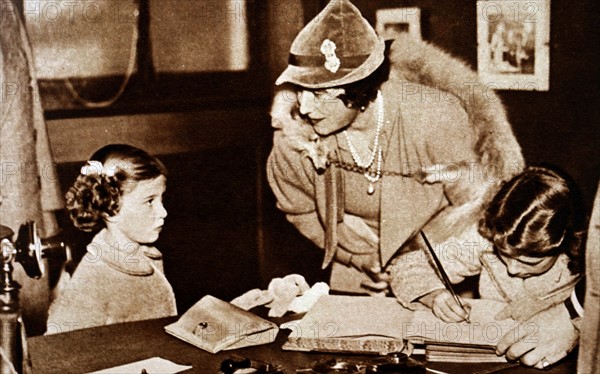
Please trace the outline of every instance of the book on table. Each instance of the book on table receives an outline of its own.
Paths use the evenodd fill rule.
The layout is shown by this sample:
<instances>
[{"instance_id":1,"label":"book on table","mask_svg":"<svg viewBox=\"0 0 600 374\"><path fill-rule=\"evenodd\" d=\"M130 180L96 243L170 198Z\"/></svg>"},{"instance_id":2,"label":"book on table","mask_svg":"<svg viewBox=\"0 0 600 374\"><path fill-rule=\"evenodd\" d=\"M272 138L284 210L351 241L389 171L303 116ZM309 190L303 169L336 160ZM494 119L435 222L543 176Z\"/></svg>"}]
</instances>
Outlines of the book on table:
<instances>
[{"instance_id":1,"label":"book on table","mask_svg":"<svg viewBox=\"0 0 600 374\"><path fill-rule=\"evenodd\" d=\"M427 361L464 362L506 362L506 358L495 354L496 345L503 336L511 331L518 323L511 319L498 320L494 318L507 304L499 301L476 299L467 299L466 303L470 305L470 322L448 323L444 322L438 318L428 309L414 311L413 319L405 332L407 339L416 344L424 344Z\"/></svg>"},{"instance_id":2,"label":"book on table","mask_svg":"<svg viewBox=\"0 0 600 374\"><path fill-rule=\"evenodd\" d=\"M165 326L165 331L174 336L209 352L214 353L224 350L230 350L250 346L270 343L274 341L279 329L277 325L237 306L209 295L202 298L188 310L174 323Z\"/></svg>"},{"instance_id":3,"label":"book on table","mask_svg":"<svg viewBox=\"0 0 600 374\"><path fill-rule=\"evenodd\" d=\"M289 322L280 327L292 330L282 349L289 350L384 354L395 352L409 352L413 346L424 346L427 360L433 361L482 362L506 362L505 357L495 355L495 346L502 336L516 326L516 321L509 319L497 322L493 317L507 304L490 300L471 299L466 301L471 307L470 322L446 323L434 316L430 309L425 308L414 311L402 307L395 298L356 296L325 295L321 297L306 315L300 320Z\"/></svg>"},{"instance_id":4,"label":"book on table","mask_svg":"<svg viewBox=\"0 0 600 374\"><path fill-rule=\"evenodd\" d=\"M386 298L325 295L320 297L313 307L309 310L301 320L288 322L280 327L292 330L287 341L282 348L286 350L361 353L377 353L384 354L402 351L406 348L402 332L402 324L410 318L411 312L398 304L394 298Z\"/></svg>"}]
</instances>

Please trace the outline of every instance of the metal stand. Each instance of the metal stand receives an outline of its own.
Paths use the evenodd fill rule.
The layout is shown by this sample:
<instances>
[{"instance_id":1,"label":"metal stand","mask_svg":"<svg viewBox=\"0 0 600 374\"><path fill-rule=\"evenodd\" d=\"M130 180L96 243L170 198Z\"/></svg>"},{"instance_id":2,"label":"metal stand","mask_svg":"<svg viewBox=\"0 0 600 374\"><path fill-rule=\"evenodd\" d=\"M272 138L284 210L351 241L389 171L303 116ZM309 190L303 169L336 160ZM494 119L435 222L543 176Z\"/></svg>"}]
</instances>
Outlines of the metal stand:
<instances>
[{"instance_id":1,"label":"metal stand","mask_svg":"<svg viewBox=\"0 0 600 374\"><path fill-rule=\"evenodd\" d=\"M21 263L27 275L33 278L39 278L43 272L43 266L41 259L43 242L38 238L34 222L29 221L20 227L18 237L13 244L11 240L14 233L10 228L0 225L1 266L0 297L0 374L28 374L32 372L27 350L26 333L22 322L19 298L19 284L13 280L13 261ZM60 242L56 247L64 250L64 243Z\"/></svg>"},{"instance_id":2,"label":"metal stand","mask_svg":"<svg viewBox=\"0 0 600 374\"><path fill-rule=\"evenodd\" d=\"M19 291L20 285L12 279L12 273L13 269L12 262L16 255L16 251L10 241L6 237L2 241L2 280L0 292L0 337L1 341L0 348L1 349L0 374L11 374L23 372L22 363L22 353L20 337L20 320Z\"/></svg>"}]
</instances>

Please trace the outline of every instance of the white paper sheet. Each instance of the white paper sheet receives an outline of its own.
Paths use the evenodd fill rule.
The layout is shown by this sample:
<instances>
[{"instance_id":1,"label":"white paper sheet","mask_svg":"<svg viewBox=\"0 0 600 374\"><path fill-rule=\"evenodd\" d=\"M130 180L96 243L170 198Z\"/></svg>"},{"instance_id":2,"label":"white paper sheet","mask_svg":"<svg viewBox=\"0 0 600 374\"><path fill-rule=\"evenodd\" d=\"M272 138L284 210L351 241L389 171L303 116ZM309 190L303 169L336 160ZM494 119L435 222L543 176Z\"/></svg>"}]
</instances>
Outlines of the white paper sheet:
<instances>
[{"instance_id":1,"label":"white paper sheet","mask_svg":"<svg viewBox=\"0 0 600 374\"><path fill-rule=\"evenodd\" d=\"M143 360L124 365L89 373L87 374L140 374L144 370L149 374L167 374L178 373L192 368L192 366L188 366L176 364L168 360L158 357L155 357Z\"/></svg>"}]
</instances>

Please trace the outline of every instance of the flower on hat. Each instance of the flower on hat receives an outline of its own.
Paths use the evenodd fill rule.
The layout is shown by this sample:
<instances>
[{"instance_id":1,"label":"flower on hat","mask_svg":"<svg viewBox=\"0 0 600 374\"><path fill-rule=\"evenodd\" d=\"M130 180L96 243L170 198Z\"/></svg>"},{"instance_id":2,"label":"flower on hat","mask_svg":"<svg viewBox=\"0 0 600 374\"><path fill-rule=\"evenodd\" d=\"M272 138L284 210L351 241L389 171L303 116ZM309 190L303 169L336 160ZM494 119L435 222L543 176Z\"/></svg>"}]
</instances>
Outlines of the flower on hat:
<instances>
[{"instance_id":1,"label":"flower on hat","mask_svg":"<svg viewBox=\"0 0 600 374\"><path fill-rule=\"evenodd\" d=\"M325 54L326 61L324 65L327 70L333 73L337 72L340 66L340 60L336 55L335 51L337 47L335 43L329 39L325 39L322 43L320 49L321 53Z\"/></svg>"},{"instance_id":2,"label":"flower on hat","mask_svg":"<svg viewBox=\"0 0 600 374\"><path fill-rule=\"evenodd\" d=\"M99 161L93 160L89 160L81 169L81 174L88 176L95 175L111 177L115 175L116 169L115 164L107 168Z\"/></svg>"}]
</instances>

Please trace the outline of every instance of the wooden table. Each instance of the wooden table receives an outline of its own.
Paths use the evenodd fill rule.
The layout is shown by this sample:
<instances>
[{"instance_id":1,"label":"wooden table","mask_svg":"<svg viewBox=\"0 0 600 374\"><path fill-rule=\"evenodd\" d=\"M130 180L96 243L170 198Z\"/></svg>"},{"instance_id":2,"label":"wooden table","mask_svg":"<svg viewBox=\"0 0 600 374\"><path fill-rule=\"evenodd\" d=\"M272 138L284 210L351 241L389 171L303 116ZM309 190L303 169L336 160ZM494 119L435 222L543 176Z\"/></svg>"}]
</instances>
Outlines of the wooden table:
<instances>
[{"instance_id":1,"label":"wooden table","mask_svg":"<svg viewBox=\"0 0 600 374\"><path fill-rule=\"evenodd\" d=\"M164 326L176 320L174 317L161 319L111 325L46 336L28 338L28 344L34 373L83 373L112 367L156 356L181 364L194 366L185 373L217 373L223 360L237 356L279 365L284 368L285 373L295 373L296 369L311 367L317 361L335 358L356 362L371 359L375 356L344 355L310 352L282 351L281 347L286 340L288 334L288 330L280 330L275 341L270 344L211 354L172 336L164 332ZM426 367L450 373L543 373L575 373L576 356L572 355L559 364L546 371L494 363L468 364L446 363L429 363Z\"/></svg>"}]
</instances>

